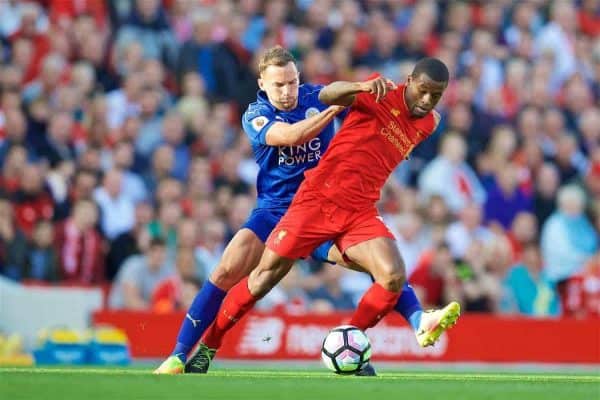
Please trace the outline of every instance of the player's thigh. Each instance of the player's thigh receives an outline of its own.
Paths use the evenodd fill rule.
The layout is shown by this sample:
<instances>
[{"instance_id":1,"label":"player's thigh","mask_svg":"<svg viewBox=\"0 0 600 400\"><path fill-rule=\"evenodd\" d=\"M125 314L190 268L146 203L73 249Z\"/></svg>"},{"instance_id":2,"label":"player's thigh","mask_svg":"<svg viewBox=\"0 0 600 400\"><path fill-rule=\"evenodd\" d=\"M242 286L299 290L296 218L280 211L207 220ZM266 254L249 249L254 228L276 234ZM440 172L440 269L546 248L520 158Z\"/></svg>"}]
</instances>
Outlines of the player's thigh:
<instances>
[{"instance_id":1,"label":"player's thigh","mask_svg":"<svg viewBox=\"0 0 600 400\"><path fill-rule=\"evenodd\" d=\"M359 265L372 275L375 281L391 291L400 291L406 279L404 263L396 245L394 240L388 237L378 237L357 243L349 247L345 251L345 256L354 263Z\"/></svg>"},{"instance_id":2,"label":"player's thigh","mask_svg":"<svg viewBox=\"0 0 600 400\"><path fill-rule=\"evenodd\" d=\"M212 273L210 279L213 284L224 290L228 290L234 285L249 274L258 264L265 247L263 243L254 232L245 228L241 228L234 236L227 246L218 265Z\"/></svg>"},{"instance_id":3,"label":"player's thigh","mask_svg":"<svg viewBox=\"0 0 600 400\"><path fill-rule=\"evenodd\" d=\"M343 256L341 252L338 247L334 243L329 249L328 253L327 260L345 268L356 271L363 272L369 272L358 264Z\"/></svg>"},{"instance_id":4,"label":"player's thigh","mask_svg":"<svg viewBox=\"0 0 600 400\"><path fill-rule=\"evenodd\" d=\"M253 296L258 297L262 297L272 288L289 272L295 261L294 259L286 258L279 255L268 248L266 248L261 257L257 267L250 273L248 284L249 289Z\"/></svg>"},{"instance_id":5,"label":"player's thigh","mask_svg":"<svg viewBox=\"0 0 600 400\"><path fill-rule=\"evenodd\" d=\"M339 234L336 223L322 210L331 203L329 200L320 198L310 194L295 200L286 213L273 230L266 243L267 247L284 258L293 259L305 258L309 256L322 244L335 238Z\"/></svg>"}]
</instances>

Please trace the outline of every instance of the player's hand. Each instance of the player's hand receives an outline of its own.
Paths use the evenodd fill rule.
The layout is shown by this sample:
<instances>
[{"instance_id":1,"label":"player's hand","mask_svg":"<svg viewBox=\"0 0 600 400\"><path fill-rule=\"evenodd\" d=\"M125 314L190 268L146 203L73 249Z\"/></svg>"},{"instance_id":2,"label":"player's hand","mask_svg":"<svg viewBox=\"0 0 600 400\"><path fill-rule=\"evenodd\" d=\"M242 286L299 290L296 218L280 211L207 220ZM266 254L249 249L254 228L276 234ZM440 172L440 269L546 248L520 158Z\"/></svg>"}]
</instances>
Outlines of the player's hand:
<instances>
[{"instance_id":1,"label":"player's hand","mask_svg":"<svg viewBox=\"0 0 600 400\"><path fill-rule=\"evenodd\" d=\"M371 80L362 83L362 91L370 93L376 95L376 102L378 102L385 97L389 90L393 90L397 88L396 84L392 81L386 78L382 77L378 77Z\"/></svg>"},{"instance_id":2,"label":"player's hand","mask_svg":"<svg viewBox=\"0 0 600 400\"><path fill-rule=\"evenodd\" d=\"M336 115L343 111L347 108L346 106L336 105L332 105L328 107L330 108L329 109L333 111Z\"/></svg>"}]
</instances>

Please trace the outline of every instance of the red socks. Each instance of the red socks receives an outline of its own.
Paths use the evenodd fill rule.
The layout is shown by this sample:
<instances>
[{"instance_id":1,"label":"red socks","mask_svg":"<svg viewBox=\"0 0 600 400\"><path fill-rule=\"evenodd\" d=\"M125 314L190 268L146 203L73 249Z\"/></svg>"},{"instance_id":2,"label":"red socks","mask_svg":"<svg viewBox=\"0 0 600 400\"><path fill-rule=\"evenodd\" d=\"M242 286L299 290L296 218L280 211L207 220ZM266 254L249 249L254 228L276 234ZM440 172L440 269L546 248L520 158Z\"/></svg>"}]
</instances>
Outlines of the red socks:
<instances>
[{"instance_id":1,"label":"red socks","mask_svg":"<svg viewBox=\"0 0 600 400\"><path fill-rule=\"evenodd\" d=\"M228 293L221 306L215 320L210 326L203 336L202 341L205 345L212 349L218 349L221 345L222 339L226 332L234 326L236 322L244 316L254 305L258 299L251 295L248 286L248 277L246 277L232 288Z\"/></svg>"},{"instance_id":2,"label":"red socks","mask_svg":"<svg viewBox=\"0 0 600 400\"><path fill-rule=\"evenodd\" d=\"M401 293L399 292L392 292L386 289L377 283L374 283L363 296L349 324L355 326L364 331L368 328L375 326L387 313L393 309L396 304Z\"/></svg>"},{"instance_id":3,"label":"red socks","mask_svg":"<svg viewBox=\"0 0 600 400\"><path fill-rule=\"evenodd\" d=\"M258 299L251 294L248 288L248 278L246 277L229 291L220 308L216 319L203 336L202 341L205 345L212 349L216 349L220 348L223 337L228 330L252 308ZM349 324L355 326L362 330L365 330L377 324L387 313L393 309L397 302L401 292L391 292L384 288L379 283L374 283L364 295L361 300Z\"/></svg>"}]
</instances>

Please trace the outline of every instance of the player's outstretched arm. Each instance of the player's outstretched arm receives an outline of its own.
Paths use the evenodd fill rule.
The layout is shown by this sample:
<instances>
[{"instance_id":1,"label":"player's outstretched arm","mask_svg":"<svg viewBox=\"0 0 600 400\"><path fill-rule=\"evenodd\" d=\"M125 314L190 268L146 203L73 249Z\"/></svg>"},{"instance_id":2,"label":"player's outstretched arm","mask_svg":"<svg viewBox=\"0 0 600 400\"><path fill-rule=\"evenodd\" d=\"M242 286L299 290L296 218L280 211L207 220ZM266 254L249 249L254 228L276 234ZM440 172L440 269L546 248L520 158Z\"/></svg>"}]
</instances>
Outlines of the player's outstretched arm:
<instances>
[{"instance_id":1,"label":"player's outstretched arm","mask_svg":"<svg viewBox=\"0 0 600 400\"><path fill-rule=\"evenodd\" d=\"M322 103L330 105L336 105L349 106L353 104L356 94L363 92L374 94L377 102L384 98L388 91L397 88L393 81L382 77L378 77L364 82L358 82L336 81L324 87L319 94L319 99Z\"/></svg>"},{"instance_id":2,"label":"player's outstretched arm","mask_svg":"<svg viewBox=\"0 0 600 400\"><path fill-rule=\"evenodd\" d=\"M310 140L319 135L322 130L333 120L335 116L341 112L345 107L336 105L332 105L319 113L301 121L291 124L280 122L274 123L268 130L266 134L266 143L271 146L283 146L300 145Z\"/></svg>"}]
</instances>

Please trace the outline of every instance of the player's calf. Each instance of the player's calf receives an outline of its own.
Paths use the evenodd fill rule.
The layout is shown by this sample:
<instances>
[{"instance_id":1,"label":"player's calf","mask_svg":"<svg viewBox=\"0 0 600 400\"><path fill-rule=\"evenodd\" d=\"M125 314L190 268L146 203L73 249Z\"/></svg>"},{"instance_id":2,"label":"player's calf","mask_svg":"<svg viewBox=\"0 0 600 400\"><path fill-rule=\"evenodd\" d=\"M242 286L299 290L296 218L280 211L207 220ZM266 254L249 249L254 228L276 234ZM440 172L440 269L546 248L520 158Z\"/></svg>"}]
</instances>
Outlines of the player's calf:
<instances>
[{"instance_id":1,"label":"player's calf","mask_svg":"<svg viewBox=\"0 0 600 400\"><path fill-rule=\"evenodd\" d=\"M265 295L286 275L293 265L294 260L283 258L267 248L264 253L259 265L250 275L248 281L248 288L250 292L255 298L260 299Z\"/></svg>"}]
</instances>

